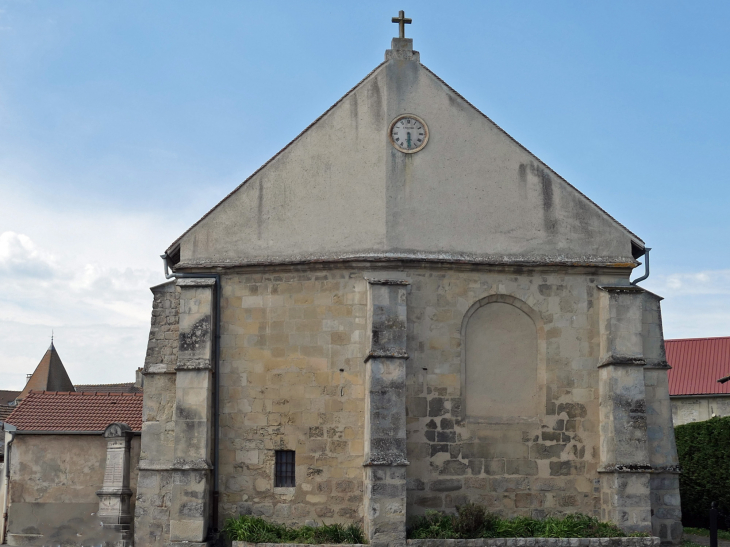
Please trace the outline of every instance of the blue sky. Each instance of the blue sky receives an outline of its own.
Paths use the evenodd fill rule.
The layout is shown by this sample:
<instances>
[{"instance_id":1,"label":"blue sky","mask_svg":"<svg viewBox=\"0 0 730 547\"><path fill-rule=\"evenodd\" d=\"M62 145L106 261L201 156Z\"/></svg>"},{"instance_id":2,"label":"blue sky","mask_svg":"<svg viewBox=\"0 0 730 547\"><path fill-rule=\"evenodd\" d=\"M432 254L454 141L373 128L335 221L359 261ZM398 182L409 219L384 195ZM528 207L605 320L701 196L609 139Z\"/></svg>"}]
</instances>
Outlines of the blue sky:
<instances>
[{"instance_id":1,"label":"blue sky","mask_svg":"<svg viewBox=\"0 0 730 547\"><path fill-rule=\"evenodd\" d=\"M41 358L53 328L60 354L74 383L132 381L134 369L143 363L151 300L147 287L163 281L159 255L179 234L309 124L380 62L398 28L389 21L402 8L415 22L406 29L424 63L545 162L652 246L652 275L643 286L662 294L666 337L730 336L730 261L725 245L730 234L727 153L730 143L730 33L730 2L651 1L353 2L32 1L0 0L0 388L18 388Z\"/></svg>"}]
</instances>

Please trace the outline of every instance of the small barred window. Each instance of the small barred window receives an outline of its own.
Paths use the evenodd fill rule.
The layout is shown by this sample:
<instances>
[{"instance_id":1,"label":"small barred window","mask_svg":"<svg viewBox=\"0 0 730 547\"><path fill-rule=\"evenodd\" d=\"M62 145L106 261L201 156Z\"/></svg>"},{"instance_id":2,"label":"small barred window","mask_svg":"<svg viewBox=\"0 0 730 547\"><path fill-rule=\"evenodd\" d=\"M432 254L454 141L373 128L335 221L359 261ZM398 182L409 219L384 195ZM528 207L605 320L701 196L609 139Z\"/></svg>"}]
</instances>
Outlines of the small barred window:
<instances>
[{"instance_id":1,"label":"small barred window","mask_svg":"<svg viewBox=\"0 0 730 547\"><path fill-rule=\"evenodd\" d=\"M275 453L275 487L295 487L295 451L287 450L277 450Z\"/></svg>"}]
</instances>

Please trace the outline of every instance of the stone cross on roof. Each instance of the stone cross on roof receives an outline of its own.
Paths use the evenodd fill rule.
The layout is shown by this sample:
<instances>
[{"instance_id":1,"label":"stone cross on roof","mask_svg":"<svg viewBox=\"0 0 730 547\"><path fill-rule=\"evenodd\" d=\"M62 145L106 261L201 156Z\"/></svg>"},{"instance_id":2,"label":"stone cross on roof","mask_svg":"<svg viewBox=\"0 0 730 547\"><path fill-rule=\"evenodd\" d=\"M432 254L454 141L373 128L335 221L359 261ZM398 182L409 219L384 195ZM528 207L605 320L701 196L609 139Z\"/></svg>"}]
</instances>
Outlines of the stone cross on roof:
<instances>
[{"instance_id":1,"label":"stone cross on roof","mask_svg":"<svg viewBox=\"0 0 730 547\"><path fill-rule=\"evenodd\" d=\"M405 38L405 24L411 24L413 20L409 18L405 18L403 10L399 10L399 17L393 17L392 20L393 23L399 23L399 38Z\"/></svg>"}]
</instances>

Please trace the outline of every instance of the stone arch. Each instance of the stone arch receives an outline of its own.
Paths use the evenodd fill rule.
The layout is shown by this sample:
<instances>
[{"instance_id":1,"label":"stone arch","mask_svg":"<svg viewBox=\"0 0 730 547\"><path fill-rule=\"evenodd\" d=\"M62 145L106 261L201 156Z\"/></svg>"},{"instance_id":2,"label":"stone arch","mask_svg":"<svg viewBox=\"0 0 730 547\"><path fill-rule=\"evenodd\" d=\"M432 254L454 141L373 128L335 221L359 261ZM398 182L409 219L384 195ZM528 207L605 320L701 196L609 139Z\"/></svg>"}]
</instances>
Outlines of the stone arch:
<instances>
[{"instance_id":1,"label":"stone arch","mask_svg":"<svg viewBox=\"0 0 730 547\"><path fill-rule=\"evenodd\" d=\"M545 390L545 333L542 319L539 313L523 301L510 295L498 294L485 297L474 303L464 315L461 330L461 370L462 418L470 422L506 423L525 422L538 422L538 416L544 412Z\"/></svg>"}]
</instances>

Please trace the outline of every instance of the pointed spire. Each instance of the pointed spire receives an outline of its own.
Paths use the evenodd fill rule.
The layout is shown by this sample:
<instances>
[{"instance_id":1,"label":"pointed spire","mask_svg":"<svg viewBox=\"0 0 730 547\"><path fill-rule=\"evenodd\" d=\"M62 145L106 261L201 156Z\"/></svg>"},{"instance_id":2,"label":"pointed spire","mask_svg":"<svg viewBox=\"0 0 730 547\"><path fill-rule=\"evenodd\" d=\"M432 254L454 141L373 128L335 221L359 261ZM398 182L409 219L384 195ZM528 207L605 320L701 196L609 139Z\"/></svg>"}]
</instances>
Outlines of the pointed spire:
<instances>
[{"instance_id":1,"label":"pointed spire","mask_svg":"<svg viewBox=\"0 0 730 547\"><path fill-rule=\"evenodd\" d=\"M76 391L55 348L52 335L51 345L46 352L33 373L28 380L18 399L21 400L32 390L43 391Z\"/></svg>"}]
</instances>

